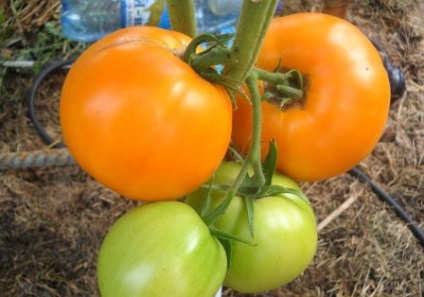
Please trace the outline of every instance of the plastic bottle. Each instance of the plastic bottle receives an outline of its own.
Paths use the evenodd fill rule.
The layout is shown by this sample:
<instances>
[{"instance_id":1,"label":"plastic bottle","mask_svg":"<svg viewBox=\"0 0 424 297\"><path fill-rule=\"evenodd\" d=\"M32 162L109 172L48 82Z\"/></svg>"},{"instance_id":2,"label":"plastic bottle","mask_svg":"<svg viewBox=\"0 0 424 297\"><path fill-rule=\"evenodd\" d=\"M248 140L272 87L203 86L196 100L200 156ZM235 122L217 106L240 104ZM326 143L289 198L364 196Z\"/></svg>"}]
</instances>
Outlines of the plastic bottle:
<instances>
[{"instance_id":1,"label":"plastic bottle","mask_svg":"<svg viewBox=\"0 0 424 297\"><path fill-rule=\"evenodd\" d=\"M238 19L243 0L195 0L195 12L198 32L201 33L226 34L235 32Z\"/></svg>"},{"instance_id":2,"label":"plastic bottle","mask_svg":"<svg viewBox=\"0 0 424 297\"><path fill-rule=\"evenodd\" d=\"M136 25L152 25L170 29L170 24L165 5L166 0L62 0L62 7L61 20L62 30L65 37L72 40L87 42L92 42L120 28Z\"/></svg>"},{"instance_id":3,"label":"plastic bottle","mask_svg":"<svg viewBox=\"0 0 424 297\"><path fill-rule=\"evenodd\" d=\"M72 40L88 42L92 42L117 29L134 25L151 25L169 29L171 28L169 17L166 7L166 0L62 0L62 6L61 23L64 36ZM194 0L197 28L199 33L234 33L235 31L243 0ZM281 0L277 8L277 12L281 7Z\"/></svg>"},{"instance_id":4,"label":"plastic bottle","mask_svg":"<svg viewBox=\"0 0 424 297\"><path fill-rule=\"evenodd\" d=\"M244 0L194 0L196 19L198 32L201 33L226 34L235 32L241 9ZM281 12L283 0L279 0L277 6L275 13L277 16Z\"/></svg>"}]
</instances>

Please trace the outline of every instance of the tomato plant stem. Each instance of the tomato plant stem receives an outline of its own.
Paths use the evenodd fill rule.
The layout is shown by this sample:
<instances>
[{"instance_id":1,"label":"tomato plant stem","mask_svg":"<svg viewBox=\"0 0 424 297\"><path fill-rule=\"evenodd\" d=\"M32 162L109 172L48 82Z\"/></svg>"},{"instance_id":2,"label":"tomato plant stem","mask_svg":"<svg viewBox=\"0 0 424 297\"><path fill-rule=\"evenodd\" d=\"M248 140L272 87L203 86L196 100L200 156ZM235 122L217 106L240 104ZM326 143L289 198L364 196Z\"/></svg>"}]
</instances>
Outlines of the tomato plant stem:
<instances>
[{"instance_id":1,"label":"tomato plant stem","mask_svg":"<svg viewBox=\"0 0 424 297\"><path fill-rule=\"evenodd\" d=\"M239 81L244 81L247 77L256 60L264 38L274 14L278 0L257 1L251 0L244 0L236 33L231 50L232 57L236 62L226 65L225 74L230 78Z\"/></svg>"},{"instance_id":2,"label":"tomato plant stem","mask_svg":"<svg viewBox=\"0 0 424 297\"><path fill-rule=\"evenodd\" d=\"M227 79L240 82L247 82L251 95L251 99L253 107L253 128L252 145L247 158L242 167L235 181L228 191L226 198L218 207L202 217L205 222L209 227L219 216L224 214L231 202L234 196L242 185L248 172L248 168L252 165L254 172L252 179L254 186L261 187L265 184L265 178L262 170L260 146L261 142L261 101L257 83L259 76L258 72L252 70L255 63L264 39L267 30L274 15L275 10L278 0L261 1L244 0L241 12L236 34L228 56L229 60L225 63L224 75ZM249 225L253 225L252 218L249 218Z\"/></svg>"},{"instance_id":3,"label":"tomato plant stem","mask_svg":"<svg viewBox=\"0 0 424 297\"><path fill-rule=\"evenodd\" d=\"M246 82L249 88L251 95L253 114L253 121L252 144L247 158L243 163L242 167L236 179L228 191L226 198L217 208L203 216L204 221L209 227L219 216L224 215L234 196L242 185L247 174L250 166L253 166L254 174L251 181L253 186L261 188L265 183L265 177L262 169L260 144L261 132L261 99L257 84L258 76L257 72L252 71L247 78ZM249 217L249 225L253 227L253 217Z\"/></svg>"},{"instance_id":4,"label":"tomato plant stem","mask_svg":"<svg viewBox=\"0 0 424 297\"><path fill-rule=\"evenodd\" d=\"M169 13L172 29L179 32L183 33L193 38L197 35L197 32L195 15L194 0L167 0L167 6Z\"/></svg>"},{"instance_id":5,"label":"tomato plant stem","mask_svg":"<svg viewBox=\"0 0 424 297\"><path fill-rule=\"evenodd\" d=\"M215 209L208 213L204 216L202 218L205 223L207 226L211 226L216 219L220 216L224 214L231 203L232 200L235 195L242 184L248 172L249 164L248 162L243 162L243 165L236 179L228 191L226 197L222 203Z\"/></svg>"},{"instance_id":6,"label":"tomato plant stem","mask_svg":"<svg viewBox=\"0 0 424 297\"><path fill-rule=\"evenodd\" d=\"M256 186L263 186L265 182L265 178L263 173L261 161L261 98L257 84L258 77L257 72L251 71L249 75L246 80L246 83L249 89L251 96L252 108L253 116L252 139L252 144L248 156L248 160L251 164L254 170L253 181Z\"/></svg>"}]
</instances>

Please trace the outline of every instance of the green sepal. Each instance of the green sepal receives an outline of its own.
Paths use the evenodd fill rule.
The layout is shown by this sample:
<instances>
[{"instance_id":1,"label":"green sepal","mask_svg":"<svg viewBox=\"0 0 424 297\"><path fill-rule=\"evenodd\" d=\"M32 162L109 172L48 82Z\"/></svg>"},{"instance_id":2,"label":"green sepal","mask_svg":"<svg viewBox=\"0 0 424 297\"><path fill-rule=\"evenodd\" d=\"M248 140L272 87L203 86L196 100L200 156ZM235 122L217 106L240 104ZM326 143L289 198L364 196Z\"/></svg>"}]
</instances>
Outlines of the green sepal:
<instances>
[{"instance_id":1,"label":"green sepal","mask_svg":"<svg viewBox=\"0 0 424 297\"><path fill-rule=\"evenodd\" d=\"M208 33L204 33L197 36L190 42L185 51L183 58L184 61L190 65L194 61L196 57L204 56L217 46L222 46L220 47L226 48L225 43L229 41L233 36L233 34L229 34L215 35ZM211 45L201 52L197 53L197 48L202 44L207 44Z\"/></svg>"},{"instance_id":2,"label":"green sepal","mask_svg":"<svg viewBox=\"0 0 424 297\"><path fill-rule=\"evenodd\" d=\"M211 191L213 187L213 182L204 185L207 189L206 198L204 199L203 200L201 204L199 213L202 218L206 214L210 207L212 199L211 196Z\"/></svg>"},{"instance_id":3,"label":"green sepal","mask_svg":"<svg viewBox=\"0 0 424 297\"><path fill-rule=\"evenodd\" d=\"M199 73L200 76L209 81L223 86L227 91L230 97L230 99L234 107L238 106L237 105L236 98L236 94L240 94L242 96L247 97L246 95L240 87L241 83L243 82L237 81L217 72L213 67L209 67L209 68Z\"/></svg>"},{"instance_id":4,"label":"green sepal","mask_svg":"<svg viewBox=\"0 0 424 297\"><path fill-rule=\"evenodd\" d=\"M231 267L232 260L233 241L236 241L250 246L254 246L254 244L253 243L249 241L232 235L225 232L219 230L212 226L208 226L212 236L216 237L220 242L224 249L227 256L227 267Z\"/></svg>"},{"instance_id":5,"label":"green sepal","mask_svg":"<svg viewBox=\"0 0 424 297\"><path fill-rule=\"evenodd\" d=\"M231 267L232 261L232 252L233 248L232 245L232 241L228 239L220 238L219 237L215 235L215 236L219 241L223 247L226 254L227 262L227 268ZM214 235L214 233L211 229L211 234Z\"/></svg>"},{"instance_id":6,"label":"green sepal","mask_svg":"<svg viewBox=\"0 0 424 297\"><path fill-rule=\"evenodd\" d=\"M303 200L301 201L303 201L309 205L310 205L310 202L306 195L301 191L293 188L289 188L277 185L270 185L263 190L257 198L261 198L273 196L277 196L283 194L291 194L297 196Z\"/></svg>"},{"instance_id":7,"label":"green sepal","mask_svg":"<svg viewBox=\"0 0 424 297\"><path fill-rule=\"evenodd\" d=\"M276 88L281 94L282 98L280 100L280 108L283 108L286 104L290 103L295 102L302 98L304 94L302 90L297 88L285 85L277 85Z\"/></svg>"},{"instance_id":8,"label":"green sepal","mask_svg":"<svg viewBox=\"0 0 424 297\"><path fill-rule=\"evenodd\" d=\"M227 194L226 198L214 209L208 213L201 217L207 226L211 226L216 219L220 216L224 214L229 206L234 196L234 194L232 191L228 191Z\"/></svg>"},{"instance_id":9,"label":"green sepal","mask_svg":"<svg viewBox=\"0 0 424 297\"><path fill-rule=\"evenodd\" d=\"M231 143L228 149L230 154L231 154L233 160L234 158L235 162L240 163L244 161L244 159L242 155L235 149L232 143Z\"/></svg>"},{"instance_id":10,"label":"green sepal","mask_svg":"<svg viewBox=\"0 0 424 297\"><path fill-rule=\"evenodd\" d=\"M263 162L262 166L262 170L265 178L265 182L264 187L269 187L272 183L272 178L276 170L277 164L277 158L278 154L277 145L275 141L271 139L269 147L269 150Z\"/></svg>"},{"instance_id":11,"label":"green sepal","mask_svg":"<svg viewBox=\"0 0 424 297\"><path fill-rule=\"evenodd\" d=\"M244 196L243 199L245 204L248 221L250 232L253 239L254 237L254 207L253 198L252 198L248 196Z\"/></svg>"}]
</instances>

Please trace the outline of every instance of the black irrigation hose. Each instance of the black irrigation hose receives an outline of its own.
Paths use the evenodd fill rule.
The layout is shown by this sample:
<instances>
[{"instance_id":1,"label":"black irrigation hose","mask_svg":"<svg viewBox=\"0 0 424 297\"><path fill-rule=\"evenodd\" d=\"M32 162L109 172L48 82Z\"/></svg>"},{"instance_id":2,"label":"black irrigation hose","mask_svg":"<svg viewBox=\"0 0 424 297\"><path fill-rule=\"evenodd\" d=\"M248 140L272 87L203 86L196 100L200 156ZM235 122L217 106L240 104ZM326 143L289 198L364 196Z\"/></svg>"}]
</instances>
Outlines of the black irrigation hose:
<instances>
[{"instance_id":1,"label":"black irrigation hose","mask_svg":"<svg viewBox=\"0 0 424 297\"><path fill-rule=\"evenodd\" d=\"M43 79L49 74L56 69L71 65L75 60L75 58L52 63L43 69L41 71L35 78L30 90L28 100L29 116L37 132L45 143L55 148L63 148L66 146L62 143L55 143L55 141L45 130L36 117L34 101L35 101L35 96L38 88ZM355 167L349 171L350 174L369 184L373 192L383 201L390 205L399 217L405 221L407 225L423 247L424 247L424 232L420 229L418 225L402 207L394 198L384 191L371 179L366 175L357 167Z\"/></svg>"},{"instance_id":2,"label":"black irrigation hose","mask_svg":"<svg viewBox=\"0 0 424 297\"><path fill-rule=\"evenodd\" d=\"M393 197L384 191L370 178L357 167L355 167L349 171L350 174L356 177L360 180L364 182L368 183L372 190L379 198L390 206L395 212L398 216L404 220L411 231L414 235L419 241L424 248L424 232L420 228L417 223L405 210Z\"/></svg>"},{"instance_id":3,"label":"black irrigation hose","mask_svg":"<svg viewBox=\"0 0 424 297\"><path fill-rule=\"evenodd\" d=\"M58 142L48 134L41 123L39 122L36 114L34 100L35 102L36 93L38 88L41 83L49 74L58 69L66 66L70 66L77 58L72 58L63 61L59 61L53 62L48 65L41 70L35 77L30 90L27 101L28 107L28 114L30 119L33 124L35 129L38 133L43 141L45 143L53 148L64 148L65 146L62 142Z\"/></svg>"}]
</instances>

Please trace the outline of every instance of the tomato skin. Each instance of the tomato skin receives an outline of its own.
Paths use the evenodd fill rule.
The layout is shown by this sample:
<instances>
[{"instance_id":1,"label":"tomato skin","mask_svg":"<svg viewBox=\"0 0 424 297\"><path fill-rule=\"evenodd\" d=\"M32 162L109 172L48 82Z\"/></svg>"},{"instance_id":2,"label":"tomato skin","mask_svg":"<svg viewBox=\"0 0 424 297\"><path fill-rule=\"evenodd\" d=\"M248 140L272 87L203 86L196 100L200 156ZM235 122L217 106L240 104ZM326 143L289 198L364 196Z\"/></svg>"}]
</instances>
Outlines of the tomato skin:
<instances>
[{"instance_id":1,"label":"tomato skin","mask_svg":"<svg viewBox=\"0 0 424 297\"><path fill-rule=\"evenodd\" d=\"M328 15L316 13L300 13L273 19L256 64L260 68L271 71L280 63L282 68L297 69L305 75L308 83L304 108L290 108L284 111L267 102L262 102L262 156L268 151L270 139L274 139L279 150L278 170L298 181L314 181L326 179L345 172L356 165L371 153L383 132L387 121L390 102L390 87L387 75L379 53L368 39L358 28L344 20ZM237 149L246 152L250 145L252 119L250 105L244 98L238 98L238 108L233 115L233 128L232 139Z\"/></svg>"},{"instance_id":2,"label":"tomato skin","mask_svg":"<svg viewBox=\"0 0 424 297\"><path fill-rule=\"evenodd\" d=\"M225 252L222 246L216 238L212 237L209 230L194 210L184 203L175 201L166 201L147 204L134 208L122 216L114 223L104 239L99 252L97 271L99 289L102 297L168 296L183 297L214 296L222 284L226 271L227 263Z\"/></svg>"},{"instance_id":3,"label":"tomato skin","mask_svg":"<svg viewBox=\"0 0 424 297\"><path fill-rule=\"evenodd\" d=\"M317 237L316 220L311 206L300 198L292 194L282 194L275 196L262 198L254 201L254 238L251 237L244 201L240 196L235 196L225 214L217 219L214 224L217 229L235 236L252 242L253 246L233 240L231 264L224 282L226 286L243 293L258 293L278 288L292 281L306 269L314 257L317 247ZM226 162L221 165L214 176L214 183L218 184L231 185L240 169L239 163ZM188 195L185 201L198 211L203 200L206 196L206 189L201 189ZM292 179L277 173L273 177L273 184L300 190L299 186ZM211 209L215 208L225 197L225 193L218 190L212 190L211 194L212 200Z\"/></svg>"},{"instance_id":4,"label":"tomato skin","mask_svg":"<svg viewBox=\"0 0 424 297\"><path fill-rule=\"evenodd\" d=\"M82 54L71 68L66 78L60 100L60 118L64 141L73 157L82 168L102 184L128 198L146 201L177 199L194 190L207 180L222 160L230 143L232 109L231 102L225 90L204 80L175 54L186 47L192 39L180 33L153 27L129 27L111 34L95 43Z\"/></svg>"}]
</instances>

